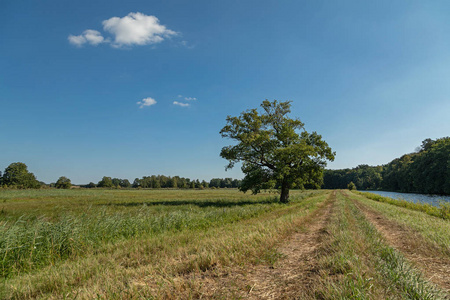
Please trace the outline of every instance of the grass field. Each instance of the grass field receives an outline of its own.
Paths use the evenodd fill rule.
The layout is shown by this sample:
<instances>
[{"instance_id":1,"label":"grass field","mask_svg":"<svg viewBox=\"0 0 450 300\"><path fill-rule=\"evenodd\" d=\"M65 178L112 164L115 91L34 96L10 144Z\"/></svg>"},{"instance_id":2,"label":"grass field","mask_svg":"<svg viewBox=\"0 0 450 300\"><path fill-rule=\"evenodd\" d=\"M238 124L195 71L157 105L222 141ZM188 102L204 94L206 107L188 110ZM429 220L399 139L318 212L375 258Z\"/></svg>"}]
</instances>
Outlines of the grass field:
<instances>
[{"instance_id":1,"label":"grass field","mask_svg":"<svg viewBox=\"0 0 450 300\"><path fill-rule=\"evenodd\" d=\"M231 189L209 190L7 190L0 191L0 299L174 299L207 298L230 299L242 298L363 299L439 299L448 297L450 271L450 221L423 212L372 200L361 195L344 191L291 191L291 204L279 204L277 194L265 193L254 196Z\"/></svg>"}]
</instances>

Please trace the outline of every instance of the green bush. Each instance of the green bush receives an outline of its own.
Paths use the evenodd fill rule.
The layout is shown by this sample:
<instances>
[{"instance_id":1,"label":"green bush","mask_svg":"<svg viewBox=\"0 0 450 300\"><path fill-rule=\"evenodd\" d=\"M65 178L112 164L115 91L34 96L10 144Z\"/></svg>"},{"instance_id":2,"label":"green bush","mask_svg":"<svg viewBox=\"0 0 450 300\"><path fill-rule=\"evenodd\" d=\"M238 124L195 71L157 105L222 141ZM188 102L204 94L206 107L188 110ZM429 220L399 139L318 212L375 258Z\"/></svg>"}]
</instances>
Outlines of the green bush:
<instances>
[{"instance_id":1,"label":"green bush","mask_svg":"<svg viewBox=\"0 0 450 300\"><path fill-rule=\"evenodd\" d=\"M347 186L348 190L353 191L351 190L356 190L356 187L354 183L352 182L350 182Z\"/></svg>"}]
</instances>

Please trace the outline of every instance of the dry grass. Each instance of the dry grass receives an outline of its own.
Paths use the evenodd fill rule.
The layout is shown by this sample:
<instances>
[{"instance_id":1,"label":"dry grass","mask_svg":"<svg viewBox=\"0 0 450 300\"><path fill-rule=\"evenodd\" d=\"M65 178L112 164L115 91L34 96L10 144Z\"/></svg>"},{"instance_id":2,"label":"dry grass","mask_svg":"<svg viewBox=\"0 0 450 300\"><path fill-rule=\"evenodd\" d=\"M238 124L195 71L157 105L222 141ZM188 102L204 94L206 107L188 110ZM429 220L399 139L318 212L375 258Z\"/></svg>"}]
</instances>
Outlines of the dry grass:
<instances>
[{"instance_id":1,"label":"dry grass","mask_svg":"<svg viewBox=\"0 0 450 300\"><path fill-rule=\"evenodd\" d=\"M60 194L69 197L56 214L45 204L40 212L51 213L46 222L58 224L68 216L75 220L90 215L97 225L90 228L109 228L112 237L98 243L96 247L84 248L84 252L31 269L15 272L1 283L0 298L9 299L94 299L197 299L202 298L225 299L387 299L438 299L445 297L444 293L426 281L402 254L390 246L395 244L392 240L383 237L384 230L397 231L403 227L405 235L419 231L409 223L420 214L420 218L431 218L437 222L446 221L417 212L374 201L344 192L318 191L294 192L292 204L281 205L269 194L256 197L241 194L234 190L194 191L99 191L99 195L89 194L89 210L86 214L86 199L76 193ZM17 220L16 212L22 211L28 203L39 201L57 204L58 195L49 199L7 194L8 214L2 219L6 227L11 225L8 220ZM432 243L431 236L440 236L437 241L443 240L436 224L420 227L424 241ZM135 234L116 237L112 233L122 231L121 227L132 227ZM22 218L30 224L42 219L33 215ZM120 221L123 225L112 228L107 221L111 218ZM398 215L400 220L395 227L391 218ZM376 221L383 217L384 228ZM158 230L150 229L156 223ZM442 244L433 242L440 249ZM104 215L95 217L99 211Z\"/></svg>"},{"instance_id":2,"label":"dry grass","mask_svg":"<svg viewBox=\"0 0 450 300\"><path fill-rule=\"evenodd\" d=\"M307 192L294 195L294 201L288 205L281 205L269 198L256 198L252 204L250 200L220 199L199 201L194 199L193 204L181 199L182 205L177 205L175 200L157 201L155 216L167 209L179 211L184 209L199 213L199 221L204 219L201 213L209 210L210 215L226 216L219 222L210 221L210 226L189 226L161 232L157 234L143 234L112 241L81 256L73 257L38 270L13 276L3 282L2 297L7 299L50 298L76 297L80 299L91 299L99 296L105 299L154 297L161 298L174 298L179 294L187 298L198 292L193 280L186 280L186 276L209 270L260 262L273 259L271 255L273 246L286 236L286 232L294 229L293 220L312 213L326 197L326 192L311 193ZM203 204L214 202L217 206ZM242 218L235 218L236 212ZM126 202L122 199L115 202ZM234 191L237 196L242 196Z\"/></svg>"}]
</instances>

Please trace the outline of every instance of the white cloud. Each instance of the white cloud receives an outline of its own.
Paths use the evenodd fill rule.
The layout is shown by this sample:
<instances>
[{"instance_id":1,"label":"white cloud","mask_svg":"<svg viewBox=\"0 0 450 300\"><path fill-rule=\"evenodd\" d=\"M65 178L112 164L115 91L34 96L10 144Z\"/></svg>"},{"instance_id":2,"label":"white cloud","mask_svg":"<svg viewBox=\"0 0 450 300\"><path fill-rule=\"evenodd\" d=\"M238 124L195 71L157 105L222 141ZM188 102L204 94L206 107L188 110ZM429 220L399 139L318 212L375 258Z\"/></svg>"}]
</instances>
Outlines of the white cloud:
<instances>
[{"instance_id":1,"label":"white cloud","mask_svg":"<svg viewBox=\"0 0 450 300\"><path fill-rule=\"evenodd\" d=\"M102 35L98 31L94 30L85 30L83 34L87 41L92 45L97 45L105 41Z\"/></svg>"},{"instance_id":2,"label":"white cloud","mask_svg":"<svg viewBox=\"0 0 450 300\"><path fill-rule=\"evenodd\" d=\"M183 103L176 101L174 101L173 104L176 105L183 107L187 107L191 105L188 103Z\"/></svg>"},{"instance_id":3,"label":"white cloud","mask_svg":"<svg viewBox=\"0 0 450 300\"><path fill-rule=\"evenodd\" d=\"M136 12L137 13L130 13L126 16L122 18L116 17L111 18L102 22L104 30L109 32L114 35L114 39L113 46L119 47L123 46L142 45L161 43L166 38L177 34L177 33L167 28L159 23L159 19L157 17Z\"/></svg>"},{"instance_id":4,"label":"white cloud","mask_svg":"<svg viewBox=\"0 0 450 300\"><path fill-rule=\"evenodd\" d=\"M69 35L68 39L70 43L79 47L85 44L86 43L88 43L95 46L105 41L104 37L103 37L99 31L87 29L80 35L76 36L72 35Z\"/></svg>"},{"instance_id":5,"label":"white cloud","mask_svg":"<svg viewBox=\"0 0 450 300\"><path fill-rule=\"evenodd\" d=\"M83 45L83 44L87 42L86 38L82 35L74 36L75 35L70 35L69 34L68 39L70 43L79 47Z\"/></svg>"},{"instance_id":6,"label":"white cloud","mask_svg":"<svg viewBox=\"0 0 450 300\"><path fill-rule=\"evenodd\" d=\"M142 108L141 109L146 106L150 106L156 104L157 102L157 101L150 97L142 99L142 101L138 101L137 104L141 106L138 108Z\"/></svg>"},{"instance_id":7,"label":"white cloud","mask_svg":"<svg viewBox=\"0 0 450 300\"><path fill-rule=\"evenodd\" d=\"M113 17L102 22L104 31L110 33L113 37L105 39L99 31L89 29L84 31L81 35L69 35L68 39L70 43L79 47L87 43L95 46L101 43L109 43L112 47L119 48L125 46L143 45L156 44L161 42L165 39L177 35L177 32L169 29L165 26L160 24L158 17L137 12L135 13L130 13L124 17Z\"/></svg>"}]
</instances>

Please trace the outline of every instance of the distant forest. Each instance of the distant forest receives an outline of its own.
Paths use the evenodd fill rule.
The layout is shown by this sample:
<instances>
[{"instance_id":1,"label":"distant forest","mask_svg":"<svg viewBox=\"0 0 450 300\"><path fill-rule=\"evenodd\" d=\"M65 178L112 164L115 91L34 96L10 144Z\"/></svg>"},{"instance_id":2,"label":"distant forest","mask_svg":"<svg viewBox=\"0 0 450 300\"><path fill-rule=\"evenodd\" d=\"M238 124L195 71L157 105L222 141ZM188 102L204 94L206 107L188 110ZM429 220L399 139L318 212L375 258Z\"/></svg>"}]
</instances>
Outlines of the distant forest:
<instances>
[{"instance_id":1,"label":"distant forest","mask_svg":"<svg viewBox=\"0 0 450 300\"><path fill-rule=\"evenodd\" d=\"M204 180L202 181L176 176L173 177L161 175L153 175L151 176L145 176L141 178L137 178L131 183L126 179L113 178L109 177L104 177L98 184L90 183L82 187L88 188L101 187L111 187L134 188L209 188L236 188L240 186L241 181L236 179L228 178L213 178L208 182Z\"/></svg>"},{"instance_id":2,"label":"distant forest","mask_svg":"<svg viewBox=\"0 0 450 300\"><path fill-rule=\"evenodd\" d=\"M429 139L424 140L414 153L406 154L399 158L395 159L386 165L378 166L359 165L358 167L352 169L330 170L325 170L324 175L322 188L329 189L342 189L347 188L348 183L353 182L358 190L379 190L448 195L450 194L450 137L446 137L435 140Z\"/></svg>"},{"instance_id":3,"label":"distant forest","mask_svg":"<svg viewBox=\"0 0 450 300\"><path fill-rule=\"evenodd\" d=\"M114 178L105 176L97 183L90 182L89 184L76 186L78 187L89 188L175 188L195 188L199 189L206 188L236 188L240 186L241 180L229 178L213 178L208 182L204 180L203 181L176 176L173 177L161 175L153 175L151 176L145 176L141 178L136 178L131 184L128 179ZM0 171L0 188L26 189L30 188L34 189L45 188L59 188L66 189L74 187L69 178L62 176L54 183L47 184L38 180L34 174L28 171L28 167L23 162L16 162L10 164L3 173Z\"/></svg>"}]
</instances>

